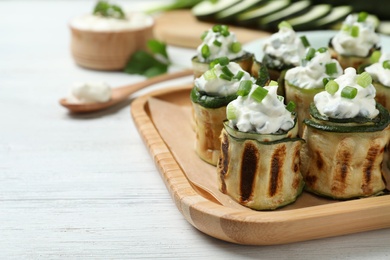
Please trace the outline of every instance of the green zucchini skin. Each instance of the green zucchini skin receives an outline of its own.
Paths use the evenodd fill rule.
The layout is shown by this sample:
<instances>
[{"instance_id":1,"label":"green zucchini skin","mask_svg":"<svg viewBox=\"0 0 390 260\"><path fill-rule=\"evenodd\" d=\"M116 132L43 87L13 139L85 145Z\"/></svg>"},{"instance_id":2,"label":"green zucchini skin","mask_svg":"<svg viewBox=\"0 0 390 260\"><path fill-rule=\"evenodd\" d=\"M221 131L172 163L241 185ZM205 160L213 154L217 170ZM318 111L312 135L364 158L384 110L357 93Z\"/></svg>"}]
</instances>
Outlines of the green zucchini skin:
<instances>
[{"instance_id":1,"label":"green zucchini skin","mask_svg":"<svg viewBox=\"0 0 390 260\"><path fill-rule=\"evenodd\" d=\"M210 96L203 92L201 92L194 86L191 91L190 96L191 101L200 105L206 108L215 109L215 108L219 108L226 105L233 100L237 98L237 95L235 94L227 96Z\"/></svg>"},{"instance_id":2,"label":"green zucchini skin","mask_svg":"<svg viewBox=\"0 0 390 260\"><path fill-rule=\"evenodd\" d=\"M343 133L355 133L372 132L381 131L388 127L390 120L389 111L380 104L376 102L376 107L379 111L379 115L373 119L370 119L362 117L357 117L350 119L344 119L328 118L321 115L313 102L310 106L310 111L311 119L304 119L303 123L309 127L318 129L324 131L328 132Z\"/></svg>"}]
</instances>

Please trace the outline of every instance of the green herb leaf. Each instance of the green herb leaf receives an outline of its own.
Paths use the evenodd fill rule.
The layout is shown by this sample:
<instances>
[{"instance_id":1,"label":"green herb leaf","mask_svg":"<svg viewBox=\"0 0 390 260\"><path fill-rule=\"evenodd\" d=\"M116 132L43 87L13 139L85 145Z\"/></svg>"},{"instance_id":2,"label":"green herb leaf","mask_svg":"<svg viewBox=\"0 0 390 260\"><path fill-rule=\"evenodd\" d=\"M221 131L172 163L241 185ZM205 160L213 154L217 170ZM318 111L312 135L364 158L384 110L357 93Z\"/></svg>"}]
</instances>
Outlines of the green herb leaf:
<instances>
[{"instance_id":1,"label":"green herb leaf","mask_svg":"<svg viewBox=\"0 0 390 260\"><path fill-rule=\"evenodd\" d=\"M119 19L124 19L126 18L125 14L121 8L121 7L117 5L111 4L107 1L99 1L95 6L93 12L94 15L100 15L106 17L114 18Z\"/></svg>"},{"instance_id":2,"label":"green herb leaf","mask_svg":"<svg viewBox=\"0 0 390 260\"><path fill-rule=\"evenodd\" d=\"M170 65L171 65L168 54L166 50L166 44L155 40L150 40L147 44L149 52L141 50L134 53L124 68L124 72L130 74L137 74L145 76L149 78L158 75L163 74L167 72Z\"/></svg>"}]
</instances>

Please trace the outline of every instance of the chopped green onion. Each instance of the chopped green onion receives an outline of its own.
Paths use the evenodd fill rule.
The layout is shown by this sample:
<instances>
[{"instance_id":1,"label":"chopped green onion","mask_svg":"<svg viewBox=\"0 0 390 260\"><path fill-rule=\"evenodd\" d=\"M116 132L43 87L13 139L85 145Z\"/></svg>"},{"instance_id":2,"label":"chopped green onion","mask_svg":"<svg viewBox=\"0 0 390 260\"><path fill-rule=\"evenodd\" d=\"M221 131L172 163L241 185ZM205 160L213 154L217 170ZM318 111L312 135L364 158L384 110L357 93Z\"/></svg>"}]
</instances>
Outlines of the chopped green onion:
<instances>
[{"instance_id":1,"label":"chopped green onion","mask_svg":"<svg viewBox=\"0 0 390 260\"><path fill-rule=\"evenodd\" d=\"M215 32L220 32L221 30L221 25L217 24L218 25L214 25L212 28L212 31Z\"/></svg>"},{"instance_id":2,"label":"chopped green onion","mask_svg":"<svg viewBox=\"0 0 390 260\"><path fill-rule=\"evenodd\" d=\"M296 106L296 104L292 101L288 101L290 102L286 105L286 109L290 112L293 112L295 110Z\"/></svg>"},{"instance_id":3,"label":"chopped green onion","mask_svg":"<svg viewBox=\"0 0 390 260\"><path fill-rule=\"evenodd\" d=\"M232 103L230 102L227 106L226 111L227 115L227 119L229 120L233 120L237 118L236 111L236 109Z\"/></svg>"},{"instance_id":4,"label":"chopped green onion","mask_svg":"<svg viewBox=\"0 0 390 260\"><path fill-rule=\"evenodd\" d=\"M332 95L336 93L338 91L339 87L338 83L333 80L329 80L325 86L325 90L330 94Z\"/></svg>"},{"instance_id":5,"label":"chopped green onion","mask_svg":"<svg viewBox=\"0 0 390 260\"><path fill-rule=\"evenodd\" d=\"M355 26L357 25L353 26L352 27L350 33L352 37L356 37L355 38L359 36L359 26Z\"/></svg>"},{"instance_id":6,"label":"chopped green onion","mask_svg":"<svg viewBox=\"0 0 390 260\"><path fill-rule=\"evenodd\" d=\"M234 53L239 53L242 49L242 47L240 42L235 42L231 44L229 49Z\"/></svg>"},{"instance_id":7,"label":"chopped green onion","mask_svg":"<svg viewBox=\"0 0 390 260\"><path fill-rule=\"evenodd\" d=\"M225 74L221 74L220 73L219 78L223 79L227 81L231 81L232 79L233 78Z\"/></svg>"},{"instance_id":8,"label":"chopped green onion","mask_svg":"<svg viewBox=\"0 0 390 260\"><path fill-rule=\"evenodd\" d=\"M271 86L278 86L278 82L277 82L273 80L271 80L268 85Z\"/></svg>"},{"instance_id":9,"label":"chopped green onion","mask_svg":"<svg viewBox=\"0 0 390 260\"><path fill-rule=\"evenodd\" d=\"M288 28L292 29L292 27L287 21L283 21L278 24L278 29L284 28Z\"/></svg>"},{"instance_id":10,"label":"chopped green onion","mask_svg":"<svg viewBox=\"0 0 390 260\"><path fill-rule=\"evenodd\" d=\"M221 70L222 70L223 73L230 77L230 78L234 76L234 75L227 66L223 66Z\"/></svg>"},{"instance_id":11,"label":"chopped green onion","mask_svg":"<svg viewBox=\"0 0 390 260\"><path fill-rule=\"evenodd\" d=\"M225 66L229 64L230 61L229 58L225 57L221 57L219 58L218 58L214 60L211 62L210 63L210 68L213 68L215 65L220 64L221 66Z\"/></svg>"},{"instance_id":12,"label":"chopped green onion","mask_svg":"<svg viewBox=\"0 0 390 260\"><path fill-rule=\"evenodd\" d=\"M206 44L202 46L201 51L202 57L206 59L211 55L209 46Z\"/></svg>"},{"instance_id":13,"label":"chopped green onion","mask_svg":"<svg viewBox=\"0 0 390 260\"><path fill-rule=\"evenodd\" d=\"M218 47L221 47L222 45L222 43L217 40L214 40L213 42L213 46L214 45Z\"/></svg>"},{"instance_id":14,"label":"chopped green onion","mask_svg":"<svg viewBox=\"0 0 390 260\"><path fill-rule=\"evenodd\" d=\"M278 100L282 102L283 104L284 100L284 97L279 95L277 95Z\"/></svg>"},{"instance_id":15,"label":"chopped green onion","mask_svg":"<svg viewBox=\"0 0 390 260\"><path fill-rule=\"evenodd\" d=\"M322 83L323 81L323 85L325 88L326 84L331 80L328 78L323 78Z\"/></svg>"},{"instance_id":16,"label":"chopped green onion","mask_svg":"<svg viewBox=\"0 0 390 260\"><path fill-rule=\"evenodd\" d=\"M372 79L371 75L367 72L364 72L360 74L357 77L357 84L364 88L368 87L371 83L372 85Z\"/></svg>"},{"instance_id":17,"label":"chopped green onion","mask_svg":"<svg viewBox=\"0 0 390 260\"><path fill-rule=\"evenodd\" d=\"M317 51L321 53L325 53L328 49L327 47L320 47Z\"/></svg>"},{"instance_id":18,"label":"chopped green onion","mask_svg":"<svg viewBox=\"0 0 390 260\"><path fill-rule=\"evenodd\" d=\"M242 82L241 80L239 87L237 91L237 95L242 96L247 96L249 94L252 87L252 83L253 84L251 80L243 80Z\"/></svg>"},{"instance_id":19,"label":"chopped green onion","mask_svg":"<svg viewBox=\"0 0 390 260\"><path fill-rule=\"evenodd\" d=\"M365 22L368 16L368 13L366 12L361 12L358 14L358 18L357 21L360 22Z\"/></svg>"},{"instance_id":20,"label":"chopped green onion","mask_svg":"<svg viewBox=\"0 0 390 260\"><path fill-rule=\"evenodd\" d=\"M370 62L373 63L377 63L379 60L381 56L381 51L377 50L373 52L370 57Z\"/></svg>"},{"instance_id":21,"label":"chopped green onion","mask_svg":"<svg viewBox=\"0 0 390 260\"><path fill-rule=\"evenodd\" d=\"M310 61L315 55L315 49L311 47L307 50L306 59L306 60Z\"/></svg>"},{"instance_id":22,"label":"chopped green onion","mask_svg":"<svg viewBox=\"0 0 390 260\"><path fill-rule=\"evenodd\" d=\"M225 35L225 37L230 35L229 28L227 25L221 25L221 29L220 32L224 37Z\"/></svg>"},{"instance_id":23,"label":"chopped green onion","mask_svg":"<svg viewBox=\"0 0 390 260\"><path fill-rule=\"evenodd\" d=\"M233 79L240 80L242 80L240 79L244 76L244 72L240 70L241 71L236 72L238 73L233 77Z\"/></svg>"},{"instance_id":24,"label":"chopped green onion","mask_svg":"<svg viewBox=\"0 0 390 260\"><path fill-rule=\"evenodd\" d=\"M390 69L390 60L385 60L382 64L383 68L386 69Z\"/></svg>"},{"instance_id":25,"label":"chopped green onion","mask_svg":"<svg viewBox=\"0 0 390 260\"><path fill-rule=\"evenodd\" d=\"M209 81L210 80L216 79L217 77L217 76L214 69L209 69L211 70L207 70L203 75L204 79Z\"/></svg>"},{"instance_id":26,"label":"chopped green onion","mask_svg":"<svg viewBox=\"0 0 390 260\"><path fill-rule=\"evenodd\" d=\"M207 36L208 35L208 31L204 31L201 36L201 40L203 41Z\"/></svg>"},{"instance_id":27,"label":"chopped green onion","mask_svg":"<svg viewBox=\"0 0 390 260\"><path fill-rule=\"evenodd\" d=\"M352 99L356 97L357 93L357 89L353 87L349 86L347 86L343 88L341 92L341 97L347 98L348 99Z\"/></svg>"},{"instance_id":28,"label":"chopped green onion","mask_svg":"<svg viewBox=\"0 0 390 260\"><path fill-rule=\"evenodd\" d=\"M306 36L301 36L300 39L305 48L309 47L310 45L310 44Z\"/></svg>"},{"instance_id":29,"label":"chopped green onion","mask_svg":"<svg viewBox=\"0 0 390 260\"><path fill-rule=\"evenodd\" d=\"M265 98L268 93L268 90L260 86L258 87L252 92L251 97L255 100L260 103Z\"/></svg>"},{"instance_id":30,"label":"chopped green onion","mask_svg":"<svg viewBox=\"0 0 390 260\"><path fill-rule=\"evenodd\" d=\"M333 63L327 63L326 66L325 64L326 74L330 76L336 73L337 73L337 66L335 62L331 62Z\"/></svg>"}]
</instances>

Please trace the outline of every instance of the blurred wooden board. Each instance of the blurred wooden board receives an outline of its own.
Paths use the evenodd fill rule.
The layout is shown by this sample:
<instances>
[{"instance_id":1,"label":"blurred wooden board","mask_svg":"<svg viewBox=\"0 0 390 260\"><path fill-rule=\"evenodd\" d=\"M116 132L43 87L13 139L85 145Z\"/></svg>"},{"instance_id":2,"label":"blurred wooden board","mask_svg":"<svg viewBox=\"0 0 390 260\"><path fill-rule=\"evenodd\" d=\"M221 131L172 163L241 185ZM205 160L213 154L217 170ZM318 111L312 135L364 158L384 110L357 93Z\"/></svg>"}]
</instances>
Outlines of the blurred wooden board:
<instances>
[{"instance_id":1,"label":"blurred wooden board","mask_svg":"<svg viewBox=\"0 0 390 260\"><path fill-rule=\"evenodd\" d=\"M198 21L192 14L190 10L177 10L163 13L156 17L156 22L154 30L154 34L155 38L168 44L182 47L195 48L201 43L200 37L202 33L212 27L215 24ZM229 26L231 31L237 35L237 39L242 43L246 43L255 40L269 36L270 32L243 28L244 27Z\"/></svg>"}]
</instances>

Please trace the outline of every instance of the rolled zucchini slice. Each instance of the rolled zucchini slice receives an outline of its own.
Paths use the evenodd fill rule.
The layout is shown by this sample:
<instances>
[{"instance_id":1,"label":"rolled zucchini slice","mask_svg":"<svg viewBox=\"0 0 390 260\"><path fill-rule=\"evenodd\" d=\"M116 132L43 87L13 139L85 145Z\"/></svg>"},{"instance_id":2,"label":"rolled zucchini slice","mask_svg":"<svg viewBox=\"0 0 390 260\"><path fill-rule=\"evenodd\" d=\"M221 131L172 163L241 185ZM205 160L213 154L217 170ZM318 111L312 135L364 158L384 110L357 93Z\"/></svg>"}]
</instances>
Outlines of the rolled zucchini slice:
<instances>
[{"instance_id":1,"label":"rolled zucchini slice","mask_svg":"<svg viewBox=\"0 0 390 260\"><path fill-rule=\"evenodd\" d=\"M220 152L220 141L219 137L223 126L223 122L226 118L226 107L229 102L238 97L235 94L227 97L209 96L207 94L199 92L196 87L192 88L190 98L191 98L195 128L196 135L195 150L199 157L203 160L213 165L217 164Z\"/></svg>"},{"instance_id":2,"label":"rolled zucchini slice","mask_svg":"<svg viewBox=\"0 0 390 260\"><path fill-rule=\"evenodd\" d=\"M228 195L240 204L255 210L273 210L286 205L293 203L302 192L304 185L303 178L300 172L300 150L304 139L295 137L297 129L296 123L294 128L288 132L275 135L265 135L250 133L244 133L231 128L226 122L221 134L221 152L217 167L219 179L219 188L223 193Z\"/></svg>"},{"instance_id":3,"label":"rolled zucchini slice","mask_svg":"<svg viewBox=\"0 0 390 260\"><path fill-rule=\"evenodd\" d=\"M386 187L385 179L386 165L385 151L386 151L390 136L389 117L389 112L381 105L377 103L377 107L380 112L378 116L372 120L357 117L353 119L334 119L328 120L320 115L313 104L310 108L311 110L311 119L305 119L304 122L306 126L303 136L306 142L303 146L301 152L301 169L306 185L306 190L313 193L330 198L343 200L364 197L373 196L381 193Z\"/></svg>"},{"instance_id":4,"label":"rolled zucchini slice","mask_svg":"<svg viewBox=\"0 0 390 260\"><path fill-rule=\"evenodd\" d=\"M387 109L390 110L390 87L384 85L378 82L374 81L373 84L376 90L376 93L375 100L382 105Z\"/></svg>"},{"instance_id":5,"label":"rolled zucchini slice","mask_svg":"<svg viewBox=\"0 0 390 260\"><path fill-rule=\"evenodd\" d=\"M210 62L203 62L199 61L198 57L196 56L195 55L192 59L192 66L194 74L194 77L197 78L201 77L206 71L210 69ZM254 58L254 54L253 53L245 52L245 54L241 57L231 60L232 61L238 63L241 67L241 68L249 73L251 72L251 70Z\"/></svg>"},{"instance_id":6,"label":"rolled zucchini slice","mask_svg":"<svg viewBox=\"0 0 390 260\"><path fill-rule=\"evenodd\" d=\"M330 39L328 46L329 51L331 55L331 57L338 60L342 68L345 69L349 67L353 67L357 70L362 66L369 64L370 64L370 58L373 52L376 51L380 51L382 47L378 46L373 46L370 50L367 56L364 57L360 56L344 55L337 52L335 51Z\"/></svg>"}]
</instances>

